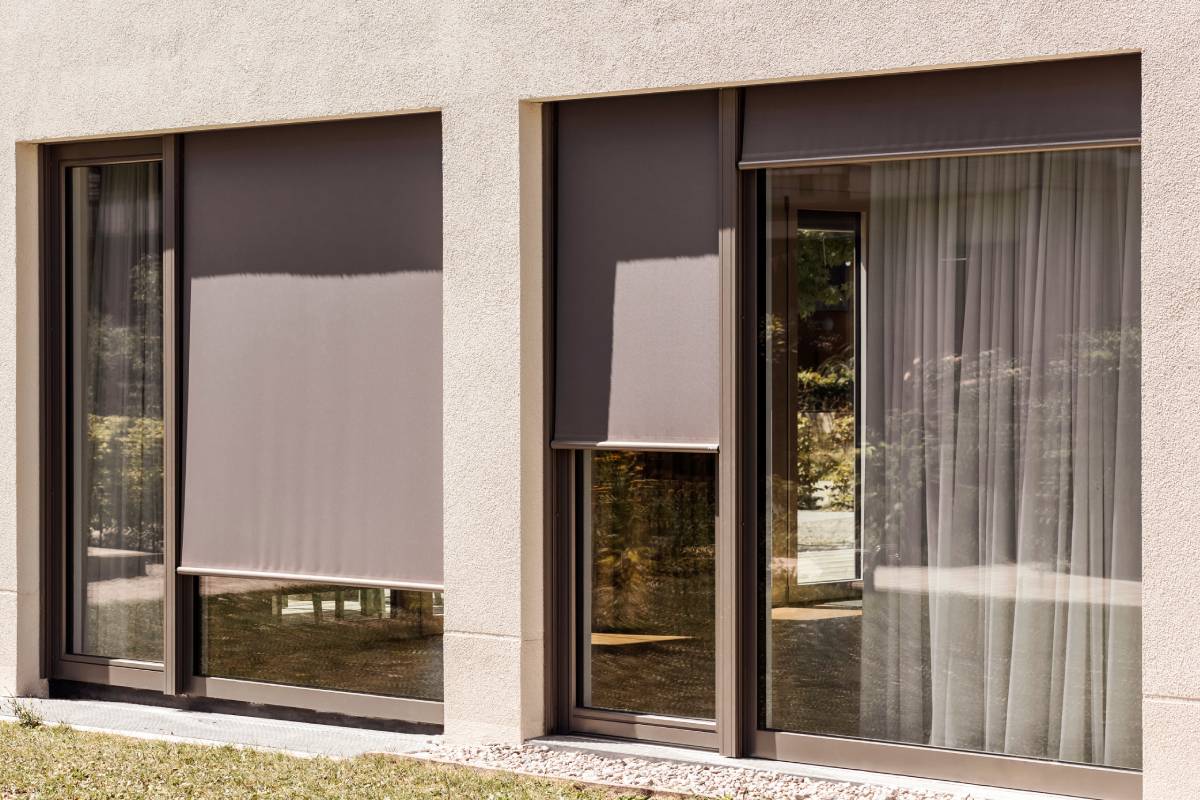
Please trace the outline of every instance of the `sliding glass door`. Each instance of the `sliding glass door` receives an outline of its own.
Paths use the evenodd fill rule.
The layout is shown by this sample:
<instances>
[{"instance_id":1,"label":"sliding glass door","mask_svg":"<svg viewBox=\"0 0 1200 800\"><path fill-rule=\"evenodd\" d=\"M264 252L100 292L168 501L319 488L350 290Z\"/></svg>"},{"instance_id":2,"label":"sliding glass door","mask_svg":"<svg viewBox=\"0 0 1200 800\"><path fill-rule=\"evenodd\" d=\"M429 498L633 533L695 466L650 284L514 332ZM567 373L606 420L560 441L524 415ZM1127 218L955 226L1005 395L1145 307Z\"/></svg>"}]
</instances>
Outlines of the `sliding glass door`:
<instances>
[{"instance_id":1,"label":"sliding glass door","mask_svg":"<svg viewBox=\"0 0 1200 800\"><path fill-rule=\"evenodd\" d=\"M800 753L816 734L1108 767L1137 768L1141 765L1139 152L1135 147L969 157L933 158L764 172L759 391L761 413L757 671L759 742L778 752L793 733Z\"/></svg>"}]
</instances>

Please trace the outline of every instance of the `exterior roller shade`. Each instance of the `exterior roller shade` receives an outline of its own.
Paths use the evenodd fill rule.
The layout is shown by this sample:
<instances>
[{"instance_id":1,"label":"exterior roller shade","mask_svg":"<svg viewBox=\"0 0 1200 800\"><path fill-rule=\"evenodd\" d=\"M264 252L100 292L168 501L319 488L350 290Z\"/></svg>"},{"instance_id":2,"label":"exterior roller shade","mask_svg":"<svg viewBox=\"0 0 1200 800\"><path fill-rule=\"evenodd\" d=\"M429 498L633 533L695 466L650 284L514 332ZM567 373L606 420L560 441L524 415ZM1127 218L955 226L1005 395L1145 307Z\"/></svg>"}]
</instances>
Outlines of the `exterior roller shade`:
<instances>
[{"instance_id":1,"label":"exterior roller shade","mask_svg":"<svg viewBox=\"0 0 1200 800\"><path fill-rule=\"evenodd\" d=\"M718 306L718 116L716 91L563 102L557 108L556 396L554 445L562 447L603 445L676 449L714 449L718 440L719 399Z\"/></svg>"},{"instance_id":2,"label":"exterior roller shade","mask_svg":"<svg viewBox=\"0 0 1200 800\"><path fill-rule=\"evenodd\" d=\"M439 115L424 115L190 134L183 144L183 274L184 456L181 571L292 576L421 587L442 583L441 157Z\"/></svg>"},{"instance_id":3,"label":"exterior roller shade","mask_svg":"<svg viewBox=\"0 0 1200 800\"><path fill-rule=\"evenodd\" d=\"M758 86L746 89L742 167L909 155L953 151L971 152L1044 146L1103 144L1134 141L1140 136L1140 56L1123 55L1023 64Z\"/></svg>"}]
</instances>

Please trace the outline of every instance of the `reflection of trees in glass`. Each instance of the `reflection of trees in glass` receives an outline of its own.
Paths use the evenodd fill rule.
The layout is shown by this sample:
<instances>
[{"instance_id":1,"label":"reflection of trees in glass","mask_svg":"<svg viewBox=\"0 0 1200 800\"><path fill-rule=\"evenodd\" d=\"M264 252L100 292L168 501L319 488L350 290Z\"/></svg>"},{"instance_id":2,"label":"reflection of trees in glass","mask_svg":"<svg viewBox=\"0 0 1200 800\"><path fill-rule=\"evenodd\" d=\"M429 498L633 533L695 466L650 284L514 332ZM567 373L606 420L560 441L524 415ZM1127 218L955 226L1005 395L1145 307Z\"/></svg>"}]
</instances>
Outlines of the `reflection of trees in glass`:
<instances>
[{"instance_id":1,"label":"reflection of trees in glass","mask_svg":"<svg viewBox=\"0 0 1200 800\"><path fill-rule=\"evenodd\" d=\"M851 324L854 289L855 238L852 232L799 228L796 236L793 272L796 291L792 309L799 327L799 347L807 358L802 358L796 373L796 509L853 510L855 453L853 332L835 324L834 313L849 317Z\"/></svg>"},{"instance_id":2,"label":"reflection of trees in glass","mask_svg":"<svg viewBox=\"0 0 1200 800\"><path fill-rule=\"evenodd\" d=\"M200 578L199 639L200 672L204 675L328 689L442 701L442 640L443 618L439 611L440 600L434 593L298 583L270 585L263 580Z\"/></svg>"},{"instance_id":3,"label":"reflection of trees in glass","mask_svg":"<svg viewBox=\"0 0 1200 800\"><path fill-rule=\"evenodd\" d=\"M837 412L808 412L801 410L797 414L796 476L798 509L853 510L854 490L855 421L852 410Z\"/></svg>"},{"instance_id":4,"label":"reflection of trees in glass","mask_svg":"<svg viewBox=\"0 0 1200 800\"><path fill-rule=\"evenodd\" d=\"M808 320L817 310L844 306L853 296L853 283L851 277L851 269L855 256L855 243L853 235L843 231L829 231L801 228L797 230L795 265L796 297L794 312L800 320Z\"/></svg>"},{"instance_id":5,"label":"reflection of trees in glass","mask_svg":"<svg viewBox=\"0 0 1200 800\"><path fill-rule=\"evenodd\" d=\"M592 454L592 546L593 552L592 629L608 631L645 631L649 625L680 631L680 618L693 613L687 609L697 598L687 587L696 580L711 583L714 552L715 488L714 457L705 455L598 451ZM700 607L699 613L711 620L711 609Z\"/></svg>"},{"instance_id":6,"label":"reflection of trees in glass","mask_svg":"<svg viewBox=\"0 0 1200 800\"><path fill-rule=\"evenodd\" d=\"M160 550L162 541L163 423L162 418L89 415L88 429L91 481L89 504L91 530L101 546L120 547L151 551Z\"/></svg>"},{"instance_id":7,"label":"reflection of trees in glass","mask_svg":"<svg viewBox=\"0 0 1200 800\"><path fill-rule=\"evenodd\" d=\"M129 268L128 297L120 297L115 301L102 295L106 288L103 282L94 287L88 310L88 353L91 373L87 385L89 409L100 415L127 414L162 418L162 267L160 254L145 254Z\"/></svg>"},{"instance_id":8,"label":"reflection of trees in glass","mask_svg":"<svg viewBox=\"0 0 1200 800\"><path fill-rule=\"evenodd\" d=\"M88 373L86 381L88 485L87 518L94 545L158 552L162 549L163 513L163 376L161 257L158 253L141 256L129 270L127 295L116 299L106 296L104 280L95 280L87 309L87 349Z\"/></svg>"}]
</instances>

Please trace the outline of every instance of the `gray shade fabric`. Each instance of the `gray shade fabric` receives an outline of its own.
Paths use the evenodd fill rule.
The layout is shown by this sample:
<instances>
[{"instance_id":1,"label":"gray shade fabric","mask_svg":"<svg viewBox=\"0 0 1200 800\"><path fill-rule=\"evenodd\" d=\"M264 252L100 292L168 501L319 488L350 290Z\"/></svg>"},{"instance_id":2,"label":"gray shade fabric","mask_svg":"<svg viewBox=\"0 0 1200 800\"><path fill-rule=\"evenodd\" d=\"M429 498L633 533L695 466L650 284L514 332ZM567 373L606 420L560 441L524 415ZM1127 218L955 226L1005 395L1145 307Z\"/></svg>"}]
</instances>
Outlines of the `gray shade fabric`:
<instances>
[{"instance_id":1,"label":"gray shade fabric","mask_svg":"<svg viewBox=\"0 0 1200 800\"><path fill-rule=\"evenodd\" d=\"M1140 137L1140 58L1136 54L1001 66L757 86L746 89L742 166L779 162L800 163L811 161L953 151L964 151L1131 140Z\"/></svg>"},{"instance_id":2,"label":"gray shade fabric","mask_svg":"<svg viewBox=\"0 0 1200 800\"><path fill-rule=\"evenodd\" d=\"M718 319L718 187L717 94L707 91L566 102L559 105L557 130L556 399L554 440L558 445L609 443L713 447L718 440L719 388Z\"/></svg>"},{"instance_id":3,"label":"gray shade fabric","mask_svg":"<svg viewBox=\"0 0 1200 800\"><path fill-rule=\"evenodd\" d=\"M439 115L425 115L191 134L183 142L183 281L184 459L181 564L188 569L386 581L401 585L440 585L442 577L441 340L441 164Z\"/></svg>"}]
</instances>

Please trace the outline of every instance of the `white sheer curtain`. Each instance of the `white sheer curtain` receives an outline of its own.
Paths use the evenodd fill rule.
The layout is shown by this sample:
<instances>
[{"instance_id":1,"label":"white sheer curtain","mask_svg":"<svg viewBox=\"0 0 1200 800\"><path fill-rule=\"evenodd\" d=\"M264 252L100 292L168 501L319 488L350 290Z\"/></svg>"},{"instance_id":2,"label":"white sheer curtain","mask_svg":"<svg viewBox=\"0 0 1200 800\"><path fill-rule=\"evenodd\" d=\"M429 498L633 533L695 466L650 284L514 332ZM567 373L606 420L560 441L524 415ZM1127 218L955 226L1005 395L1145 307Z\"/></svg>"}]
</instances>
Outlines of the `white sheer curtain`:
<instances>
[{"instance_id":1,"label":"white sheer curtain","mask_svg":"<svg viewBox=\"0 0 1200 800\"><path fill-rule=\"evenodd\" d=\"M1140 767L1140 438L1139 299L1140 161L1136 148L892 162L872 166L867 248L866 340L863 356L865 454L863 476L864 577L862 734L874 738L1125 767Z\"/></svg>"}]
</instances>

